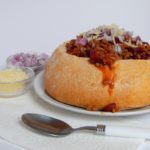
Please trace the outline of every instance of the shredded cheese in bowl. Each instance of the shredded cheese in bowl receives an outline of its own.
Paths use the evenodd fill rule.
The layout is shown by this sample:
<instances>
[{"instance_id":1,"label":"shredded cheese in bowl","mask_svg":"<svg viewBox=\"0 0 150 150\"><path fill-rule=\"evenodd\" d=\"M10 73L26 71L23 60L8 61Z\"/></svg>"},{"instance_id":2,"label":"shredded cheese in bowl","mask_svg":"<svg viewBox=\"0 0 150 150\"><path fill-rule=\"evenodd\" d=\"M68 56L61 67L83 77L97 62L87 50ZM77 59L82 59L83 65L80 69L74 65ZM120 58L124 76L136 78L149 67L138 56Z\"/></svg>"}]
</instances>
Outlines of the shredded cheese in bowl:
<instances>
[{"instance_id":1,"label":"shredded cheese in bowl","mask_svg":"<svg viewBox=\"0 0 150 150\"><path fill-rule=\"evenodd\" d=\"M23 94L27 89L31 86L34 75L33 71L28 68L24 68L24 69L13 67L14 68L7 68L0 71L0 96L15 96Z\"/></svg>"}]
</instances>

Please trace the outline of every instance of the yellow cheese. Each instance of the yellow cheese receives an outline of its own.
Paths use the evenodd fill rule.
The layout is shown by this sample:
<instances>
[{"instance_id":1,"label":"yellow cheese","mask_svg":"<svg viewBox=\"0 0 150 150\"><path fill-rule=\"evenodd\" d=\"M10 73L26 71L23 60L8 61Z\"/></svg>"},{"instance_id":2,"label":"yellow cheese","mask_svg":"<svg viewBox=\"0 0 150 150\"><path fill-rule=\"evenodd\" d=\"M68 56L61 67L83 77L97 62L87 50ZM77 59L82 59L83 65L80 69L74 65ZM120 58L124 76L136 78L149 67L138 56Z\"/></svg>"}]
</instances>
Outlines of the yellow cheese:
<instances>
[{"instance_id":1,"label":"yellow cheese","mask_svg":"<svg viewBox=\"0 0 150 150\"><path fill-rule=\"evenodd\" d=\"M8 69L0 71L0 92L16 92L20 90L25 86L23 82L19 82L19 81L27 79L28 76L27 75L23 70L16 68L10 68L12 69Z\"/></svg>"}]
</instances>

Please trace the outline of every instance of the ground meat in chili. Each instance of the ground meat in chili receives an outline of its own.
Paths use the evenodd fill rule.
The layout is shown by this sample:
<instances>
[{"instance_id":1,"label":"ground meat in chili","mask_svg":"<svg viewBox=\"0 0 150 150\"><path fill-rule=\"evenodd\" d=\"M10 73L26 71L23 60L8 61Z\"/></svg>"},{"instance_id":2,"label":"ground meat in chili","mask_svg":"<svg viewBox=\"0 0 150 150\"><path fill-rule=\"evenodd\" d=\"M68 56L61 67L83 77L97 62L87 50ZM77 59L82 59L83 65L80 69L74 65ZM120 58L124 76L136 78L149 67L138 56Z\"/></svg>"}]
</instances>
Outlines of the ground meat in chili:
<instances>
[{"instance_id":1,"label":"ground meat in chili","mask_svg":"<svg viewBox=\"0 0 150 150\"><path fill-rule=\"evenodd\" d=\"M150 59L150 46L148 43L144 42L141 44L135 47L130 46L125 43L118 43L121 49L121 53L120 53L115 50L115 46L113 42L108 41L104 39L100 40L93 39L87 42L87 44L83 46L82 44L78 43L77 44L75 39L67 43L66 44L67 53L80 57L89 57L91 63L95 64L97 66L102 65L106 65L111 66L116 60L121 59Z\"/></svg>"}]
</instances>

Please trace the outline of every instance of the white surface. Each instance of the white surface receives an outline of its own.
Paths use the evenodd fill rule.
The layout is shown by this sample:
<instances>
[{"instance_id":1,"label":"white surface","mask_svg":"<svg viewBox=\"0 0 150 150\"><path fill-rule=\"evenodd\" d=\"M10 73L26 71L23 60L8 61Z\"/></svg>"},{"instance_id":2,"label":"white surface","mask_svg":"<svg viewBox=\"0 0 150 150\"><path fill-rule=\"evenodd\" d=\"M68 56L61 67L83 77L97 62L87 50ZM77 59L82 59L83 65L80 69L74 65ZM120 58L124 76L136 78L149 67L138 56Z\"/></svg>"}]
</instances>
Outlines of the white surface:
<instances>
[{"instance_id":1,"label":"white surface","mask_svg":"<svg viewBox=\"0 0 150 150\"><path fill-rule=\"evenodd\" d=\"M150 141L147 141L145 142L139 146L137 150L150 150Z\"/></svg>"},{"instance_id":2,"label":"white surface","mask_svg":"<svg viewBox=\"0 0 150 150\"><path fill-rule=\"evenodd\" d=\"M79 33L91 28L96 27L99 25L115 23L128 30L134 31L136 35L137 34L141 35L142 39L150 41L150 36L149 32L150 22L149 18L150 10L149 8L150 4L150 0L116 0L114 1L108 0L47 0L41 1L43 0L0 0L0 40L1 42L0 47L0 51L3 52L3 56L0 61L4 63L6 57L11 54L17 51L43 51L51 53L57 45L69 39L75 37Z\"/></svg>"},{"instance_id":3,"label":"white surface","mask_svg":"<svg viewBox=\"0 0 150 150\"><path fill-rule=\"evenodd\" d=\"M3 150L25 150L25 149L19 146L13 144L9 142L8 142L5 140L1 138L0 139L0 149Z\"/></svg>"},{"instance_id":4,"label":"white surface","mask_svg":"<svg viewBox=\"0 0 150 150\"><path fill-rule=\"evenodd\" d=\"M43 73L45 72L41 72L41 73L37 75L34 81L34 86L33 84L36 93L40 98L41 96L41 99L52 105L57 107L60 108L68 110L75 112L81 113L84 114L99 116L113 116L111 117L120 116L125 116L136 115L148 113L150 112L150 106L145 107L143 108L127 110L119 112L113 113L109 112L93 111L88 111L84 109L76 107L70 106L72 105L67 105L57 101L47 95L44 90L43 83Z\"/></svg>"},{"instance_id":5,"label":"white surface","mask_svg":"<svg viewBox=\"0 0 150 150\"><path fill-rule=\"evenodd\" d=\"M74 128L87 125L96 125L102 123L108 125L134 127L141 127L148 128L150 124L143 124L142 122L134 120L129 117L112 117L92 116L83 114L75 113L63 109L57 108L51 105L47 105L47 103L40 99L32 89L27 93L19 97L8 99L0 98L0 130L0 134L3 138L12 143L19 145L28 149L39 150L64 150L68 149L73 150L85 150L83 149L90 150L92 149L97 150L113 150L111 149L120 150L135 150L143 143L144 139L125 138L121 138L117 137L117 138L106 136L101 136L90 133L74 133L70 135L66 136L62 138L56 138L48 136L43 135L36 132L22 123L21 118L22 114L27 113L38 113L54 117L63 120L68 123Z\"/></svg>"},{"instance_id":6,"label":"white surface","mask_svg":"<svg viewBox=\"0 0 150 150\"><path fill-rule=\"evenodd\" d=\"M0 64L5 64L6 57L16 52L28 51L47 52L51 54L54 49L62 42L74 37L79 33L102 24L108 24L115 23L128 30L134 31L135 33L140 35L145 40L150 41L150 36L149 32L150 22L149 18L150 10L149 8L150 4L150 0L117 0L113 1L109 0L42 0L0 0L0 51L1 55ZM46 142L51 144L52 148L48 149L61 149L65 148L70 150L75 149L81 149L81 145L88 149L88 142L94 145L91 149L102 149L101 143L108 141L104 147L108 149L114 146L116 150L128 149L136 149L140 142L132 139L110 139L86 135L72 135L71 137L74 141L71 148L70 137L65 137L66 143L61 139L53 139L28 131L18 123L18 119L23 112L41 112L61 118L75 125L83 124L84 125L88 122L92 124L102 121L109 123L115 122L117 124L126 124L137 125L149 127L150 119L150 115L148 114L124 118L120 120L118 117L113 119L111 118L99 118L95 117L93 118L83 115L79 116L68 112L53 108L42 102L35 96L35 93L30 93L26 95L12 99L0 99L0 118L1 116L0 125L0 135L10 141L17 144L16 138L21 145L33 145L35 141L44 146ZM10 145L6 143L0 143L0 149L10 150L5 147ZM94 140L98 139L100 141L95 145ZM80 146L76 146L75 142L79 142ZM145 145L142 147L142 149L147 149ZM22 142L27 137L27 141ZM40 147L36 147L36 149L40 149ZM80 141L77 140L78 136ZM129 145L132 147L127 148ZM87 144L84 144L85 140ZM122 145L122 148L118 147ZM83 119L84 116L85 122Z\"/></svg>"}]
</instances>

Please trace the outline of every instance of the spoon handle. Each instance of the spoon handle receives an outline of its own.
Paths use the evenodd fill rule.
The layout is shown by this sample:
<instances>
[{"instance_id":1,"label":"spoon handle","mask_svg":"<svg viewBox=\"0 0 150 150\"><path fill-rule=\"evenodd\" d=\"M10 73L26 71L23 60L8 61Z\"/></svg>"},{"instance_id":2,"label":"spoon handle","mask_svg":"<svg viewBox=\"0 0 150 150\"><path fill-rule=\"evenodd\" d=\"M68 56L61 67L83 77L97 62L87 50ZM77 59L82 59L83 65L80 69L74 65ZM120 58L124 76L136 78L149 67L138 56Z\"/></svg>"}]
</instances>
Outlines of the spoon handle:
<instances>
[{"instance_id":1,"label":"spoon handle","mask_svg":"<svg viewBox=\"0 0 150 150\"><path fill-rule=\"evenodd\" d=\"M97 125L97 134L109 136L124 137L139 138L141 138L150 139L150 129L142 128L138 127L134 127L118 126L102 125Z\"/></svg>"}]
</instances>

